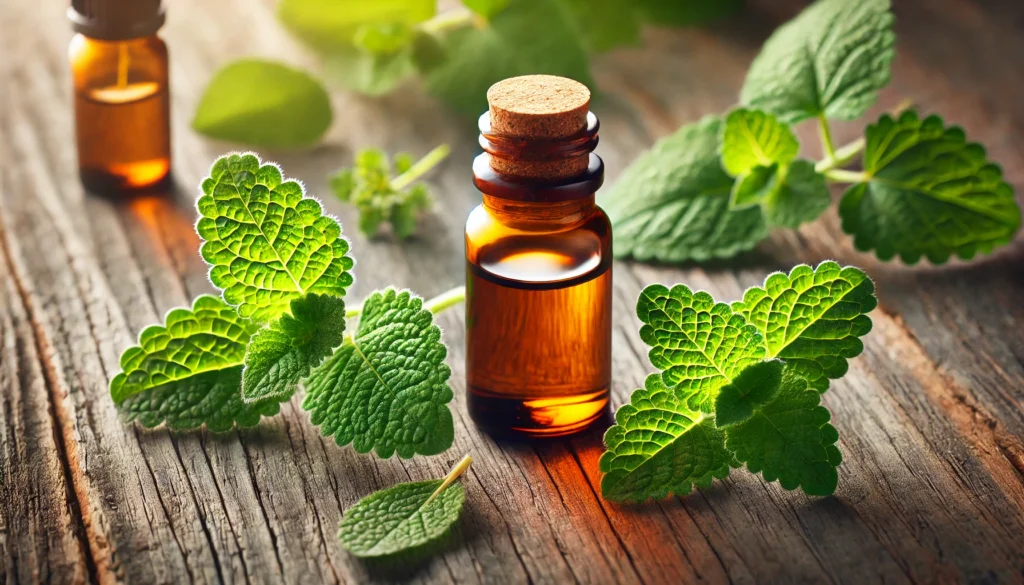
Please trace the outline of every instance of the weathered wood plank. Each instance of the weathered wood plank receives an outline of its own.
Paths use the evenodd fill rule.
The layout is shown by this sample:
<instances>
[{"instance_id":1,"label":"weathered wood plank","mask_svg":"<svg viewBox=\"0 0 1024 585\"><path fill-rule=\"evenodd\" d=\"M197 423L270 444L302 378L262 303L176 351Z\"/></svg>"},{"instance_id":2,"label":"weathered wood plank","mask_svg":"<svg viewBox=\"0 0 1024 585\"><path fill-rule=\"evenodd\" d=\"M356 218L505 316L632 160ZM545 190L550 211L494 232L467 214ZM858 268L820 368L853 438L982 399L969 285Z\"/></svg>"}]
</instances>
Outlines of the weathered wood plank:
<instances>
[{"instance_id":1,"label":"weathered wood plank","mask_svg":"<svg viewBox=\"0 0 1024 585\"><path fill-rule=\"evenodd\" d=\"M845 458L836 498L814 499L786 492L743 472L691 496L643 506L615 506L599 499L599 432L552 445L497 443L468 424L463 399L463 322L460 310L442 315L455 388L456 444L439 457L383 461L325 442L295 403L257 429L220 435L139 430L121 425L105 391L121 348L166 310L210 289L192 230L194 186L224 145L210 144L187 130L188 117L213 67L235 56L263 54L308 64L313 61L276 25L268 4L180 1L173 6L167 31L173 58L177 188L164 196L114 203L84 195L73 174L64 50L68 32L26 7L15 7L15 28L39 32L15 35L13 79L11 189L20 196L0 206L0 225L30 327L12 328L15 347L41 347L24 366L47 373L58 440L69 446L63 463L82 507L86 559L93 559L99 582L362 582L402 577L425 582L485 582L874 581L1021 580L1022 484L1014 453L1019 453L1021 278L1013 267L1019 246L969 268L909 269L855 253L832 219L777 237L731 269L616 264L614 403L622 405L649 369L632 310L639 289L650 282L684 282L730 300L771 270L828 257L864 265L879 283L882 304L865 353L825 398L834 413ZM323 196L326 174L366 144L422 153L442 140L454 145L452 159L435 180L439 205L416 239L402 246L350 234L358 260L354 299L387 284L411 287L427 297L462 281L462 218L480 199L468 181L468 164L476 148L465 126L414 91L380 100L335 96L336 122L324 146L307 153L264 153ZM620 51L599 59L603 148L610 179L655 138L704 113L721 111L734 100L746 65L770 27L793 12L791 7L754 7L755 14L708 32L654 31L643 50ZM342 511L370 491L402 481L440 476L465 451L476 459L465 479L469 499L455 548L399 576L357 561L340 550L334 536ZM895 85L882 100L891 104L905 95L953 112L975 103L1005 113L1021 85L1015 80L1006 96L991 97L993 79L959 64L947 85L930 40L902 41ZM1006 165L1021 159L1021 146L988 120L958 119ZM900 18L927 16L954 31L959 25L924 4L909 4ZM999 44L981 39L969 49L997 61ZM347 226L356 225L353 210L327 202Z\"/></svg>"}]
</instances>

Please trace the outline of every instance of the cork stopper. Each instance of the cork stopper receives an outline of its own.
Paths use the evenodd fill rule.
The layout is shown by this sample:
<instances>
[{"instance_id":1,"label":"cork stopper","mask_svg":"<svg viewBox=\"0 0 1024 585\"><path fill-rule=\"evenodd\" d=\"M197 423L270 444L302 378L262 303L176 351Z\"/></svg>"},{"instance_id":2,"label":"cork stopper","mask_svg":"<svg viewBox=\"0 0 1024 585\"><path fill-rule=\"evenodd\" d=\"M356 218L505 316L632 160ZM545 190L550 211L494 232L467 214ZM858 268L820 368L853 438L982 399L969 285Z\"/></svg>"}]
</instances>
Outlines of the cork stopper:
<instances>
[{"instance_id":1,"label":"cork stopper","mask_svg":"<svg viewBox=\"0 0 1024 585\"><path fill-rule=\"evenodd\" d=\"M165 22L165 11L161 0L71 0L71 4L66 13L74 30L88 37L101 40L114 41L145 37L156 33Z\"/></svg>"},{"instance_id":2,"label":"cork stopper","mask_svg":"<svg viewBox=\"0 0 1024 585\"><path fill-rule=\"evenodd\" d=\"M591 94L586 86L571 79L548 75L528 75L506 79L491 86L487 93L491 132L496 135L525 139L554 140L575 136L586 128ZM582 174L588 169L589 155L565 159L541 160L525 160L491 156L490 165L496 172L512 177L553 180L566 178Z\"/></svg>"}]
</instances>

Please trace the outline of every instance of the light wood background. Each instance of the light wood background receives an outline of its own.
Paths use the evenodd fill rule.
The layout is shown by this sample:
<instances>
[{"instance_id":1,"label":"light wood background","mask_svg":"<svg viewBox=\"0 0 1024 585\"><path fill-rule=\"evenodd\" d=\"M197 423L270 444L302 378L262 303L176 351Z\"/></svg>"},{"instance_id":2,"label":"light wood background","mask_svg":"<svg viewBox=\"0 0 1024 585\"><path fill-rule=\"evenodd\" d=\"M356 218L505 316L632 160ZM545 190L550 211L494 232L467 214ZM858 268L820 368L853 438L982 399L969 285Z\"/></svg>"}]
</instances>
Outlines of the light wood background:
<instances>
[{"instance_id":1,"label":"light wood background","mask_svg":"<svg viewBox=\"0 0 1024 585\"><path fill-rule=\"evenodd\" d=\"M535 445L495 442L472 427L464 408L463 310L442 314L455 392L456 445L444 455L405 461L362 456L322 438L294 402L255 429L223 434L150 432L122 424L106 390L121 353L143 327L210 288L193 229L195 188L215 156L236 147L204 140L188 128L199 95L215 68L240 56L262 55L316 68L316 60L277 24L271 0L171 0L164 36L171 48L176 188L161 196L116 203L84 193L76 178L67 56L66 0L10 1L2 6L0 109L0 568L8 583L352 583L399 579L438 583L939 582L1021 582L1024 564L1024 241L969 264L902 266L853 251L833 212L799 231L783 232L735 262L673 268L618 262L614 269L614 406L622 405L650 370L633 311L636 297L645 284L682 282L730 301L773 271L829 258L863 267L876 281L881 302L864 353L824 397L839 432L844 461L835 497L815 498L785 491L743 471L689 496L638 506L611 505L599 497L600 430L568 440ZM463 282L463 219L480 198L469 180L476 135L414 87L380 101L334 93L335 122L324 144L308 152L260 153L304 181L347 226L356 226L353 210L329 199L325 174L352 161L354 149L370 145L421 154L442 141L453 145L453 155L431 179L439 201L417 237L402 246L386 238L370 242L350 228L357 279L352 299L391 283L431 296ZM897 0L898 59L875 114L906 98L965 127L971 139L984 143L1019 193L1024 193L1024 6L1017 1ZM796 3L759 0L737 18L705 30L650 30L641 49L622 49L595 59L594 71L604 99L593 106L602 122L601 153L611 181L654 140L707 113L719 112L734 103L747 66L770 31L798 11ZM466 452L476 460L464 480L469 498L455 541L446 552L397 574L359 562L340 548L335 536L342 511L373 490L413 479L439 477ZM854 139L864 123L839 124L837 144ZM818 155L813 126L802 128L806 155Z\"/></svg>"}]
</instances>

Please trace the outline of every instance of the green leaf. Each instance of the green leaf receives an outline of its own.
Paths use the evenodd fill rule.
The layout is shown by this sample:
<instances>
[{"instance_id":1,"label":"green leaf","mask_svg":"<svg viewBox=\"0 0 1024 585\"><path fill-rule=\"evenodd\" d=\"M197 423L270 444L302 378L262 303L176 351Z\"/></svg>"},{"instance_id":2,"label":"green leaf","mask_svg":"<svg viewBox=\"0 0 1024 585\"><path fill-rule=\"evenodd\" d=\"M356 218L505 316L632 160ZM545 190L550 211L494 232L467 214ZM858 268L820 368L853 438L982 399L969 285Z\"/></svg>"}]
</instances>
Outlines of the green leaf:
<instances>
[{"instance_id":1,"label":"green leaf","mask_svg":"<svg viewBox=\"0 0 1024 585\"><path fill-rule=\"evenodd\" d=\"M675 1L655 0L629 0L643 16L648 21L656 25L673 26L677 27L702 25L719 20L736 12L742 8L745 0L679 0Z\"/></svg>"},{"instance_id":2,"label":"green leaf","mask_svg":"<svg viewBox=\"0 0 1024 585\"><path fill-rule=\"evenodd\" d=\"M469 467L471 460L467 455L443 480L435 480L405 483L366 496L346 511L340 525L339 536L342 546L356 556L365 558L388 557L401 553L405 555L421 552L444 540L458 520L465 500L464 487L454 481Z\"/></svg>"},{"instance_id":3,"label":"green leaf","mask_svg":"<svg viewBox=\"0 0 1024 585\"><path fill-rule=\"evenodd\" d=\"M281 0L277 7L279 19L297 36L314 47L328 52L349 47L360 28L370 25L414 25L433 17L436 12L436 0Z\"/></svg>"},{"instance_id":4,"label":"green leaf","mask_svg":"<svg viewBox=\"0 0 1024 585\"><path fill-rule=\"evenodd\" d=\"M836 262L826 261L814 269L806 265L795 266L788 274L778 272L768 276L763 287L755 287L746 291L743 300L733 303L732 309L760 331L766 357L781 357L790 369L808 380L811 387L823 393L828 388L829 380L841 377L848 369L847 359L857 356L864 350L859 338L871 331L871 321L867 314L877 305L872 282L865 273L854 267L841 268Z\"/></svg>"},{"instance_id":5,"label":"green leaf","mask_svg":"<svg viewBox=\"0 0 1024 585\"><path fill-rule=\"evenodd\" d=\"M130 396L119 405L119 410L126 422L136 421L144 427L153 428L165 423L171 430L191 430L205 425L210 432L225 432L235 427L251 427L256 425L262 416L274 416L280 412L280 403L275 401L265 401L258 404L247 404L242 401L241 387L242 365L208 371L174 382L155 387Z\"/></svg>"},{"instance_id":6,"label":"green leaf","mask_svg":"<svg viewBox=\"0 0 1024 585\"><path fill-rule=\"evenodd\" d=\"M191 125L198 132L212 138L263 147L284 149L308 146L317 143L331 124L332 116L330 100L326 90L320 82L305 72L271 61L255 59L245 59L228 64L216 73L203 94Z\"/></svg>"},{"instance_id":7,"label":"green leaf","mask_svg":"<svg viewBox=\"0 0 1024 585\"><path fill-rule=\"evenodd\" d=\"M386 153L377 149L364 149L357 155L354 168L340 170L329 178L330 184L336 196L342 201L356 205L359 211L360 229L368 238L376 235L382 223L390 222L396 235L403 240L415 232L418 217L432 206L433 200L427 187L421 183L411 184L445 158L449 151L447 145L440 145L415 164L407 153L396 154L394 171Z\"/></svg>"},{"instance_id":8,"label":"green leaf","mask_svg":"<svg viewBox=\"0 0 1024 585\"><path fill-rule=\"evenodd\" d=\"M336 50L326 57L325 68L328 78L339 83L348 90L371 96L377 96L386 94L415 73L416 68L412 58L411 48L390 54L374 54L351 48Z\"/></svg>"},{"instance_id":9,"label":"green leaf","mask_svg":"<svg viewBox=\"0 0 1024 585\"><path fill-rule=\"evenodd\" d=\"M152 428L164 423L172 430L194 429L204 425L213 432L225 432L235 426L253 426L264 416L271 416L280 412L278 402L268 402L258 405L245 405L240 397L242 362L246 346L256 328L253 324L239 317L236 312L219 297L202 295L196 298L191 309L181 308L170 311L165 318L165 324L148 327L139 335L139 345L127 349L121 356L122 372L117 374L111 382L111 394L126 421L137 421L145 427Z\"/></svg>"},{"instance_id":10,"label":"green leaf","mask_svg":"<svg viewBox=\"0 0 1024 585\"><path fill-rule=\"evenodd\" d=\"M651 347L649 354L652 364L663 371L662 377L666 385L674 388L677 397L686 401L690 409L711 413L720 388L735 381L737 375L750 364L760 361L766 356L764 340L760 333L739 314L734 314L728 305L715 302L709 294L702 291L694 293L685 285L677 284L671 290L662 285L655 284L644 288L638 300L636 313L644 324L640 330L640 338Z\"/></svg>"},{"instance_id":11,"label":"green leaf","mask_svg":"<svg viewBox=\"0 0 1024 585\"><path fill-rule=\"evenodd\" d=\"M816 171L814 162L806 160L796 160L779 171L773 185L761 203L768 224L774 227L797 228L802 224L816 219L827 210L831 202L831 194L826 183L824 175Z\"/></svg>"},{"instance_id":12,"label":"green leaf","mask_svg":"<svg viewBox=\"0 0 1024 585\"><path fill-rule=\"evenodd\" d=\"M674 134L659 141L625 170L618 181L599 195L601 205L612 219L615 254L620 257L631 256L639 260L655 260L670 262L728 257L750 249L767 235L767 226L759 208L731 210L729 204L733 179L722 169L718 154L718 145L722 124L719 118L707 117L699 122L685 126Z\"/></svg>"},{"instance_id":13,"label":"green leaf","mask_svg":"<svg viewBox=\"0 0 1024 585\"><path fill-rule=\"evenodd\" d=\"M761 111L740 108L730 112L726 119L721 140L721 155L722 165L728 173L735 176L747 173L759 165L767 167L777 163L781 166L785 166L795 158L799 149L798 141L788 126L781 123L772 115Z\"/></svg>"},{"instance_id":14,"label":"green leaf","mask_svg":"<svg viewBox=\"0 0 1024 585\"><path fill-rule=\"evenodd\" d=\"M628 45L638 45L640 41L640 22L639 13L634 5L620 0L560 0L568 9L582 32L588 49L597 52L606 51L619 46Z\"/></svg>"},{"instance_id":15,"label":"green leaf","mask_svg":"<svg viewBox=\"0 0 1024 585\"><path fill-rule=\"evenodd\" d=\"M344 301L338 297L313 294L291 300L290 312L253 334L245 354L245 368L242 379L242 395L246 402L262 401L267 399L284 400L292 395L298 383L304 378L343 342L344 336L346 310Z\"/></svg>"},{"instance_id":16,"label":"green leaf","mask_svg":"<svg viewBox=\"0 0 1024 585\"><path fill-rule=\"evenodd\" d=\"M787 370L783 373L782 382L775 397L766 405L756 407L748 420L726 427L726 445L752 473L761 473L766 481L779 481L783 488L790 490L800 487L809 495L826 495L834 493L837 483L836 468L843 458L835 444L839 437L836 429L828 423L831 413L819 404L819 392L807 388L807 381L800 375Z\"/></svg>"},{"instance_id":17,"label":"green leaf","mask_svg":"<svg viewBox=\"0 0 1024 585\"><path fill-rule=\"evenodd\" d=\"M616 425L609 428L605 435L607 450L600 459L600 469L605 474L601 483L602 496L611 501L643 501L651 498L662 499L673 493L680 496L689 493L694 485L707 488L714 478L726 478L734 460L731 453L725 449L725 434L699 411L690 410L656 374L647 378L644 389L634 390L629 404L621 407L616 414Z\"/></svg>"},{"instance_id":18,"label":"green leaf","mask_svg":"<svg viewBox=\"0 0 1024 585\"><path fill-rule=\"evenodd\" d=\"M411 45L413 38L413 30L408 24L400 22L390 22L388 23L377 23L361 25L357 30L353 39L353 45L363 51L375 55L388 55L396 53Z\"/></svg>"},{"instance_id":19,"label":"green leaf","mask_svg":"<svg viewBox=\"0 0 1024 585\"><path fill-rule=\"evenodd\" d=\"M782 381L784 361L775 359L753 364L747 367L729 384L722 387L717 397L715 405L715 425L722 427L747 420L753 415L754 409L769 403L776 395Z\"/></svg>"},{"instance_id":20,"label":"green leaf","mask_svg":"<svg viewBox=\"0 0 1024 585\"><path fill-rule=\"evenodd\" d=\"M510 0L462 0L462 3L472 11L485 19L490 19L508 7Z\"/></svg>"},{"instance_id":21,"label":"green leaf","mask_svg":"<svg viewBox=\"0 0 1024 585\"><path fill-rule=\"evenodd\" d=\"M441 340L441 331L433 322L433 314L422 307L422 299L408 292L389 288L371 294L365 301L357 330L334 354L312 373L305 383L306 393L303 408L310 411L313 424L319 425L324 436L334 436L339 445L352 443L357 452L364 453L374 449L380 457L387 458L397 451L400 457L408 458L417 453L427 455L443 452L453 443L453 420L448 405L454 395L447 383L451 371L444 361L447 351Z\"/></svg>"},{"instance_id":22,"label":"green leaf","mask_svg":"<svg viewBox=\"0 0 1024 585\"><path fill-rule=\"evenodd\" d=\"M739 175L733 185L730 195L730 209L737 210L763 204L777 188L778 164L772 164L768 166L757 165L744 174Z\"/></svg>"},{"instance_id":23,"label":"green leaf","mask_svg":"<svg viewBox=\"0 0 1024 585\"><path fill-rule=\"evenodd\" d=\"M350 245L341 235L341 227L335 219L323 215L320 202L305 196L302 186L294 180L284 180L278 167L272 164L262 164L254 154L232 154L218 158L202 185L203 194L196 203L201 216L196 230L204 241L200 253L211 266L210 278L214 285L222 289L224 298L229 304L236 305L240 315L260 323L273 321L289 310L291 301L310 293L341 297L352 281L353 260L346 255Z\"/></svg>"},{"instance_id":24,"label":"green leaf","mask_svg":"<svg viewBox=\"0 0 1024 585\"><path fill-rule=\"evenodd\" d=\"M484 25L458 28L449 32L440 39L444 59L430 59L431 67L424 72L428 91L458 112L476 116L487 109L486 92L491 85L505 78L529 74L549 74L572 78L593 88L588 59L581 36L571 22L566 10L555 0L532 0L514 2Z\"/></svg>"},{"instance_id":25,"label":"green leaf","mask_svg":"<svg viewBox=\"0 0 1024 585\"><path fill-rule=\"evenodd\" d=\"M794 19L777 29L767 41L751 66L740 95L741 104L775 114L783 123L794 123L807 118L818 117L852 120L862 115L875 103L879 90L889 83L891 75L890 68L895 52L895 38L889 0L818 0Z\"/></svg>"},{"instance_id":26,"label":"green leaf","mask_svg":"<svg viewBox=\"0 0 1024 585\"><path fill-rule=\"evenodd\" d=\"M120 363L122 371L111 380L110 393L115 403L120 403L128 397L161 386L178 383L201 374L221 370L242 364L246 345L256 328L250 323L237 315L233 308L227 305L218 296L202 295L196 298L191 309L181 308L171 310L165 318L165 324L147 327L139 334L139 344L122 352Z\"/></svg>"},{"instance_id":27,"label":"green leaf","mask_svg":"<svg viewBox=\"0 0 1024 585\"><path fill-rule=\"evenodd\" d=\"M879 258L887 261L897 254L907 264L916 263L922 256L937 264L945 263L952 254L966 260L1011 241L1020 226L1021 214L1011 186L1004 180L1001 167L989 161L983 146L968 142L960 127L946 127L938 115L919 120L917 112L907 111L896 120L887 115L867 128L864 161L865 182L853 186L845 193L839 208L843 230L854 236L855 246L862 251L874 250Z\"/></svg>"}]
</instances>

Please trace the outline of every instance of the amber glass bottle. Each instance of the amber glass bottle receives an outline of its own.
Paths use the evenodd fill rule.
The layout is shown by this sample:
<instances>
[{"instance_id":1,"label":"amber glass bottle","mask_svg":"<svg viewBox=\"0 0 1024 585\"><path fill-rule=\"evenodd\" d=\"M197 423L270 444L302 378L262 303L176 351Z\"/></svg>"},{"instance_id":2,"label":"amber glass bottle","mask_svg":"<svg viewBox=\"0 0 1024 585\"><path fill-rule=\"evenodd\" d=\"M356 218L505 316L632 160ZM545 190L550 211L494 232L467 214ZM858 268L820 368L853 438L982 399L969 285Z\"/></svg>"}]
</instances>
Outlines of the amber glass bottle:
<instances>
[{"instance_id":1,"label":"amber glass bottle","mask_svg":"<svg viewBox=\"0 0 1024 585\"><path fill-rule=\"evenodd\" d=\"M69 54L73 82L77 145L80 176L85 187L92 191L111 194L158 185L168 177L170 170L170 144L167 47L155 33L164 22L164 12L159 0L73 0L68 15L77 33L71 40Z\"/></svg>"},{"instance_id":2,"label":"amber glass bottle","mask_svg":"<svg viewBox=\"0 0 1024 585\"><path fill-rule=\"evenodd\" d=\"M551 76L527 76L500 81L487 92L491 110L480 119L481 143L485 152L474 161L475 186L483 193L483 203L471 213L466 226L467 281L467 380L469 413L478 425L494 435L559 436L579 431L606 414L610 381L611 321L611 225L593 197L603 181L603 161L591 152L597 145L598 119L588 111L590 92L578 82Z\"/></svg>"}]
</instances>

